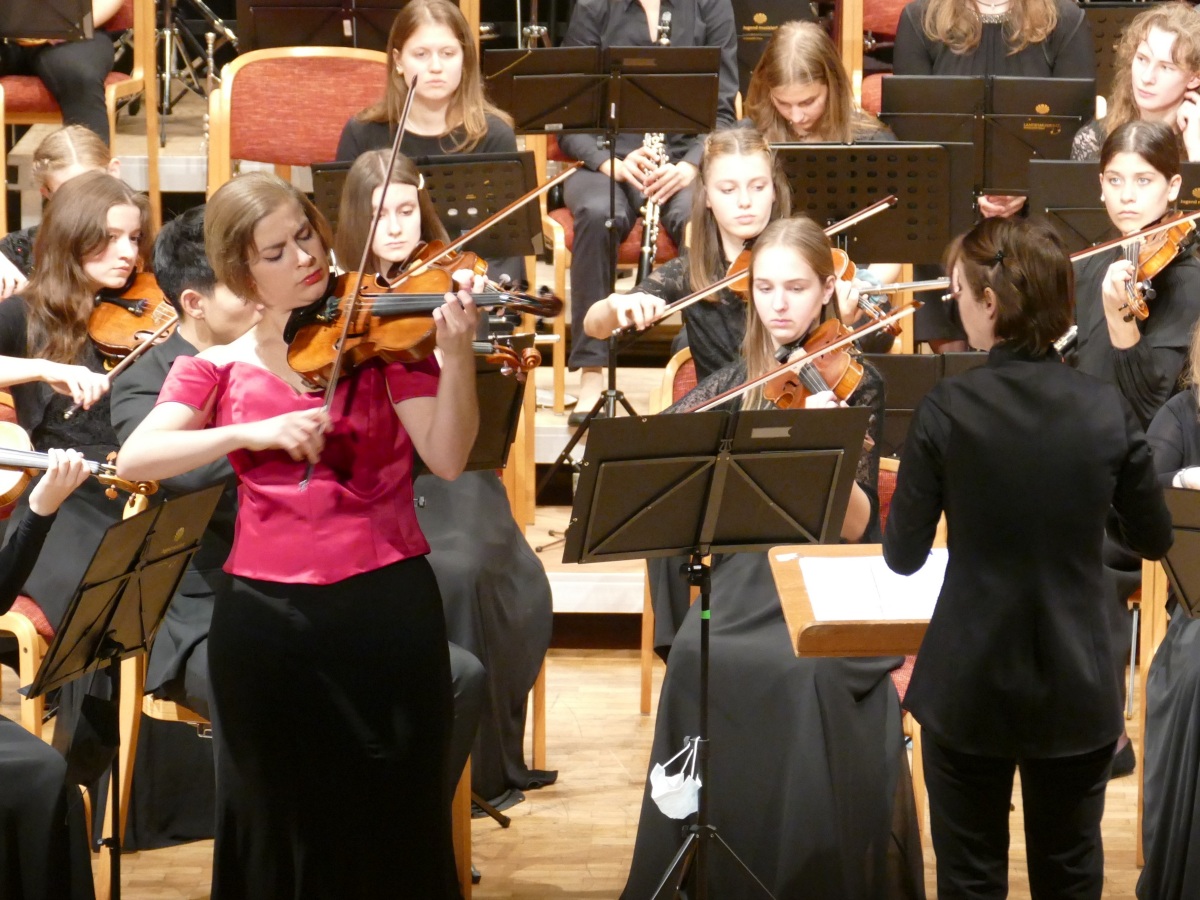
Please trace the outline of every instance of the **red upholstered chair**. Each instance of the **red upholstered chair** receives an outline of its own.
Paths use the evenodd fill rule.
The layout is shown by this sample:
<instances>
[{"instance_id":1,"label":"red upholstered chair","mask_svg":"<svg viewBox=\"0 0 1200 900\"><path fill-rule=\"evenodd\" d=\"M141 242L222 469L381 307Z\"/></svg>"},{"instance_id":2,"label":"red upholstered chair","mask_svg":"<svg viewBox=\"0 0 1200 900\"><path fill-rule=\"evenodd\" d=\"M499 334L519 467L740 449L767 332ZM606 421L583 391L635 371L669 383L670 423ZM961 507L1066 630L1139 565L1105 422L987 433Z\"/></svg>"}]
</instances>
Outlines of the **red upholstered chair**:
<instances>
[{"instance_id":1,"label":"red upholstered chair","mask_svg":"<svg viewBox=\"0 0 1200 900\"><path fill-rule=\"evenodd\" d=\"M672 356L665 369L660 387L650 395L649 414L657 414L687 394L697 383L695 364L690 349L685 347ZM643 715L649 715L652 683L651 677L654 660L653 635L654 631L654 614L651 602L648 572L644 580L644 605L642 623L640 652L641 672L640 710Z\"/></svg>"},{"instance_id":2,"label":"red upholstered chair","mask_svg":"<svg viewBox=\"0 0 1200 900\"><path fill-rule=\"evenodd\" d=\"M864 47L868 53L878 49L893 47L901 13L908 0L863 0L863 15ZM875 115L879 114L881 107L881 83L884 76L881 72L863 77L860 104L863 109Z\"/></svg>"},{"instance_id":3,"label":"red upholstered chair","mask_svg":"<svg viewBox=\"0 0 1200 900\"><path fill-rule=\"evenodd\" d=\"M553 251L556 296L567 297L567 271L574 238L574 223L572 213L564 207L550 212L543 219L543 233ZM554 411L561 414L564 410L566 354L565 350L566 332L565 316L558 316L553 323L553 331L560 337L553 350L554 382ZM628 235L618 248L618 267L635 268L640 261L643 230L643 220L639 217ZM660 264L678 255L678 249L664 227L660 228L655 251L655 265ZM555 161L573 161L561 151L556 139L551 135L547 148L547 159ZM545 171L540 174L545 180Z\"/></svg>"},{"instance_id":4,"label":"red upholstered chair","mask_svg":"<svg viewBox=\"0 0 1200 900\"><path fill-rule=\"evenodd\" d=\"M161 225L161 197L159 183L157 86L155 78L155 0L126 0L122 9L105 26L108 31L133 30L133 62L130 74L112 73L105 80L105 97L110 133L110 143L116 156L116 123L118 102L142 93L146 120L147 180L154 227ZM62 120L61 110L41 79L35 76L9 75L0 77L0 135L7 125L60 124ZM8 233L5 204L0 204L0 233ZM6 165L5 149L0 139L0 170Z\"/></svg>"},{"instance_id":5,"label":"red upholstered chair","mask_svg":"<svg viewBox=\"0 0 1200 900\"><path fill-rule=\"evenodd\" d=\"M260 50L240 55L222 69L221 87L210 96L208 158L208 195L233 177L233 160L245 160L273 164L281 177L290 178L290 167L334 160L341 131L349 118L384 96L389 69L385 52L335 47L289 47Z\"/></svg>"}]
</instances>

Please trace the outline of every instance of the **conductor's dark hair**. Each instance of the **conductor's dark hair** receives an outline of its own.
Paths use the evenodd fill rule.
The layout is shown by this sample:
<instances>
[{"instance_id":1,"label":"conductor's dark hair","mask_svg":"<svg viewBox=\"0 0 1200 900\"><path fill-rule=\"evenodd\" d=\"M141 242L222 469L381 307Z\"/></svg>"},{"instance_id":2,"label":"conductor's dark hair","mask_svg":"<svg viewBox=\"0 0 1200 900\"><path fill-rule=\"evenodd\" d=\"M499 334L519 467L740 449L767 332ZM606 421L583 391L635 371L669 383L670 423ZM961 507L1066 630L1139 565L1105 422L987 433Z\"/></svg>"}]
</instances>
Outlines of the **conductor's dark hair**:
<instances>
[{"instance_id":1,"label":"conductor's dark hair","mask_svg":"<svg viewBox=\"0 0 1200 900\"><path fill-rule=\"evenodd\" d=\"M951 272L960 263L963 277L980 303L986 289L991 289L997 300L995 335L997 340L1036 356L1046 355L1053 343L1068 330L1074 319L1074 281L1072 265L1064 242L1049 225L1039 221L994 217L985 219L964 235L954 240L947 251L946 268Z\"/></svg>"},{"instance_id":2,"label":"conductor's dark hair","mask_svg":"<svg viewBox=\"0 0 1200 900\"><path fill-rule=\"evenodd\" d=\"M191 289L207 296L214 290L217 280L205 251L204 230L204 207L200 206L187 211L164 225L155 241L152 258L152 266L159 286L178 314L182 317L181 296L185 290Z\"/></svg>"}]
</instances>

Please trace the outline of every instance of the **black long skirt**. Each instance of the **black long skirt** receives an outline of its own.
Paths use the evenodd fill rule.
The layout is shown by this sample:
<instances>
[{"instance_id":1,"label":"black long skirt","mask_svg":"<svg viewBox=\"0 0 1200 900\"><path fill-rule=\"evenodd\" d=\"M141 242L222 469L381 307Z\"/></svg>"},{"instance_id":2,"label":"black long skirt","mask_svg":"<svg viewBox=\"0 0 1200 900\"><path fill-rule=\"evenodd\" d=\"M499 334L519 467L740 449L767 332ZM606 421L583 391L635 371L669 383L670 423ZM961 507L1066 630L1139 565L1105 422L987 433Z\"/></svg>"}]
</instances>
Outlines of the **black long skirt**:
<instances>
[{"instance_id":1,"label":"black long skirt","mask_svg":"<svg viewBox=\"0 0 1200 900\"><path fill-rule=\"evenodd\" d=\"M1137 896L1146 900L1179 900L1200 896L1200 620L1188 618L1182 610L1175 609L1172 614L1165 637L1151 663L1146 688L1146 714L1143 833L1145 864L1137 885Z\"/></svg>"},{"instance_id":2,"label":"black long skirt","mask_svg":"<svg viewBox=\"0 0 1200 900\"><path fill-rule=\"evenodd\" d=\"M432 548L428 559L434 570L442 596L449 639L478 657L486 671L487 693L471 758L473 790L486 799L502 804L510 791L537 788L553 781L557 773L530 769L523 753L527 700L550 643L553 621L551 589L543 567L516 524L501 480L491 471L465 472L452 483L426 474L415 479L414 492L421 500L417 510L421 528Z\"/></svg>"},{"instance_id":3,"label":"black long skirt","mask_svg":"<svg viewBox=\"0 0 1200 900\"><path fill-rule=\"evenodd\" d=\"M66 782L66 762L57 751L7 718L0 717L0 896L8 900L91 900L94 896L90 856L84 821L83 805L79 788Z\"/></svg>"},{"instance_id":4,"label":"black long skirt","mask_svg":"<svg viewBox=\"0 0 1200 900\"><path fill-rule=\"evenodd\" d=\"M284 584L235 578L232 593L217 598L209 640L217 764L217 820L212 897L216 900L262 900L319 898L458 897L451 840L447 765L452 703L447 640L437 583L425 558L420 556L326 586Z\"/></svg>"},{"instance_id":5,"label":"black long skirt","mask_svg":"<svg viewBox=\"0 0 1200 900\"><path fill-rule=\"evenodd\" d=\"M707 784L711 824L775 897L811 900L867 900L924 897L921 850L901 732L899 701L888 674L900 659L797 659L793 653L766 555L745 553L721 558L713 571L710 640L710 765ZM651 765L667 762L699 728L699 602L692 606L672 644L656 720ZM624 900L650 898L682 840L681 821L667 818L652 801L647 783ZM729 900L762 896L723 851L710 849L709 896Z\"/></svg>"}]
</instances>

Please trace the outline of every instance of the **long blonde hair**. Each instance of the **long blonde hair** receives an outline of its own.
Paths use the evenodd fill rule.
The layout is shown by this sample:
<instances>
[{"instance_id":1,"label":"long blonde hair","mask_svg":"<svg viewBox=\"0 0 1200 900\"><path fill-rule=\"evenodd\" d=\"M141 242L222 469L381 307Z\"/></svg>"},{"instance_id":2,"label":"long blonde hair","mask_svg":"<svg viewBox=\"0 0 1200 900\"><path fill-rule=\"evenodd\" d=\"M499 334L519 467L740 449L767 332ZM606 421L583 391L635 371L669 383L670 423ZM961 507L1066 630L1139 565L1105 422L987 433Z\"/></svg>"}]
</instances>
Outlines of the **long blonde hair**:
<instances>
[{"instance_id":1,"label":"long blonde hair","mask_svg":"<svg viewBox=\"0 0 1200 900\"><path fill-rule=\"evenodd\" d=\"M835 46L823 28L812 22L793 21L783 23L773 34L753 72L745 103L746 114L772 144L797 140L791 125L776 109L770 95L774 90L795 85L821 84L829 88L825 111L813 132L806 139L811 142L851 142L883 128L881 121L855 106L851 82Z\"/></svg>"},{"instance_id":2,"label":"long blonde hair","mask_svg":"<svg viewBox=\"0 0 1200 900\"><path fill-rule=\"evenodd\" d=\"M451 149L456 152L473 150L487 134L486 116L490 114L512 125L511 117L489 101L483 87L478 53L466 20L458 6L448 0L409 0L396 15L389 33L386 51L388 56L389 74L387 89L383 100L357 114L360 121L386 123L393 128L398 124L408 93L408 87L395 62L395 54L400 52L416 30L425 25L441 25L447 27L459 43L463 53L461 81L447 113L448 134L461 125L464 137Z\"/></svg>"},{"instance_id":3,"label":"long blonde hair","mask_svg":"<svg viewBox=\"0 0 1200 900\"><path fill-rule=\"evenodd\" d=\"M45 189L50 174L75 165L96 170L104 170L111 165L112 159L109 146L90 129L74 123L55 130L45 137L38 145L33 154L31 172L35 186L40 190Z\"/></svg>"},{"instance_id":4,"label":"long blonde hair","mask_svg":"<svg viewBox=\"0 0 1200 900\"><path fill-rule=\"evenodd\" d=\"M113 207L127 205L139 210L141 218L141 238L138 257L139 266L145 263L147 250L153 244L147 198L105 172L87 172L65 182L47 202L35 242L34 255L38 264L23 294L27 308L26 352L29 357L41 357L57 362L76 364L88 339L88 324L94 304L96 285L84 268L84 261L105 249L108 241L108 213Z\"/></svg>"},{"instance_id":5,"label":"long blonde hair","mask_svg":"<svg viewBox=\"0 0 1200 900\"><path fill-rule=\"evenodd\" d=\"M930 0L924 14L922 26L929 39L947 45L955 54L963 55L977 49L982 37L982 19L974 0ZM1012 0L1004 20L1004 30L1009 55L1013 55L1028 46L1046 41L1059 22L1055 0Z\"/></svg>"},{"instance_id":6,"label":"long blonde hair","mask_svg":"<svg viewBox=\"0 0 1200 900\"><path fill-rule=\"evenodd\" d=\"M794 250L812 269L818 280L824 285L835 276L830 240L813 220L801 215L796 217L779 219L769 224L756 241L749 272L752 287L755 276L755 265L760 253L768 248L785 247ZM758 313L756 304L752 300L747 303L745 334L741 351L747 365L747 381L767 373L778 365L771 336ZM749 393L743 405L747 408L762 406L761 389ZM830 314L830 304L826 303L818 317L822 319Z\"/></svg>"},{"instance_id":7,"label":"long blonde hair","mask_svg":"<svg viewBox=\"0 0 1200 900\"><path fill-rule=\"evenodd\" d=\"M704 140L703 153L699 167L699 182L693 190L688 253L689 279L691 291L698 291L726 275L721 266L723 251L720 230L712 211L706 203L706 190L713 163L721 157L731 155L746 157L761 155L767 159L773 178L773 200L770 221L789 216L791 212L791 190L766 139L759 132L749 128L735 127L711 132Z\"/></svg>"},{"instance_id":8,"label":"long blonde hair","mask_svg":"<svg viewBox=\"0 0 1200 900\"><path fill-rule=\"evenodd\" d=\"M1172 59L1181 68L1194 74L1200 74L1200 13L1189 4L1182 1L1156 3L1133 19L1117 46L1108 112L1102 123L1106 134L1111 134L1122 125L1141 118L1134 96L1132 81L1132 63L1139 47L1148 37L1151 30L1156 29L1173 36Z\"/></svg>"},{"instance_id":9,"label":"long blonde hair","mask_svg":"<svg viewBox=\"0 0 1200 900\"><path fill-rule=\"evenodd\" d=\"M384 185L391 150L374 150L360 155L350 169L343 187L338 216L338 227L334 247L339 264L345 269L350 270L359 266L365 244L370 243L369 233L375 210L372 200L374 191ZM405 156L398 155L388 184L410 185L417 188L422 240L448 242L448 235L423 184L420 174L415 164ZM371 254L368 261L378 270L381 262Z\"/></svg>"}]
</instances>

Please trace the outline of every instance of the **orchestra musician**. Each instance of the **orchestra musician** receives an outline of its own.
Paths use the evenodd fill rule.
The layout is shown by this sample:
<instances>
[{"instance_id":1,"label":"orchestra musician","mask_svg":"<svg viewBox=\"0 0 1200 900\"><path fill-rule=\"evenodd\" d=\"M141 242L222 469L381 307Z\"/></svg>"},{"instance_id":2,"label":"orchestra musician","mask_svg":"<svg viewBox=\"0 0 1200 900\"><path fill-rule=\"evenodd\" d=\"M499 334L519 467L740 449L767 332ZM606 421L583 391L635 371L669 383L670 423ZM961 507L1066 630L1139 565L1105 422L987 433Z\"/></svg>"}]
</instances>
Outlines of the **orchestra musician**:
<instances>
[{"instance_id":1,"label":"orchestra musician","mask_svg":"<svg viewBox=\"0 0 1200 900\"><path fill-rule=\"evenodd\" d=\"M1125 30L1118 45L1107 113L1103 119L1094 120L1080 129L1073 140L1071 158L1081 160L1098 160L1105 139L1121 125L1134 120L1165 122L1177 131L1185 158L1194 161L1200 159L1200 15L1192 4L1180 1L1155 4L1136 17Z\"/></svg>"},{"instance_id":2,"label":"orchestra musician","mask_svg":"<svg viewBox=\"0 0 1200 900\"><path fill-rule=\"evenodd\" d=\"M456 723L451 769L456 776L471 755L472 791L496 805L521 797L519 792L554 782L557 773L528 768L523 749L526 702L549 646L553 621L551 590L544 569L515 523L504 487L494 471L471 471L449 481L426 471L414 480L418 522L431 547L428 558L438 582L444 606L456 685ZM387 190L383 189L390 151L372 150L357 157L343 187L335 245L338 258L358 265L376 207L384 207L368 256L368 271L395 279L426 241L445 241L447 237L414 163L398 155ZM470 698L475 714L468 727L460 727L460 707ZM458 684L468 680L467 698ZM470 657L471 667L454 656Z\"/></svg>"},{"instance_id":3,"label":"orchestra musician","mask_svg":"<svg viewBox=\"0 0 1200 900\"><path fill-rule=\"evenodd\" d=\"M442 361L359 365L340 378L328 413L310 383L288 365L285 332L293 312L324 302L330 285L328 225L304 195L275 175L252 173L227 182L210 198L205 215L206 248L218 281L263 308L261 321L237 341L176 359L155 407L128 438L117 470L168 479L227 455L240 481L237 529L227 565L232 588L217 596L208 644L212 699L218 722L218 809L212 893L223 900L299 894L371 898L392 892L399 878L414 897L458 897L451 843L447 759L451 730L451 682L442 603L413 508L411 476L414 451L439 476L452 479L463 470L477 427L472 341L477 313L469 291L450 293L433 315Z\"/></svg>"},{"instance_id":4,"label":"orchestra musician","mask_svg":"<svg viewBox=\"0 0 1200 900\"><path fill-rule=\"evenodd\" d=\"M96 29L91 39L70 41L7 39L0 42L0 75L33 75L39 77L60 107L64 124L80 124L92 130L106 143L110 142L109 126L105 98L105 78L113 70L114 60L113 38L102 28L123 8L125 0L92 0L92 23Z\"/></svg>"},{"instance_id":5,"label":"orchestra musician","mask_svg":"<svg viewBox=\"0 0 1200 900\"><path fill-rule=\"evenodd\" d=\"M337 160L352 161L366 151L391 147L412 81L416 86L400 149L410 159L445 156L450 154L516 152L518 148L510 116L489 101L482 82L476 41L458 5L450 0L413 0L400 7L389 33L387 51L392 65L384 98L347 121L337 147ZM514 257L490 260L491 276L495 281L505 274L516 283L524 278L524 258ZM343 266L358 266L358 258L348 261L338 258Z\"/></svg>"},{"instance_id":6,"label":"orchestra musician","mask_svg":"<svg viewBox=\"0 0 1200 900\"><path fill-rule=\"evenodd\" d=\"M0 715L0 781L5 785L0 794L0 894L8 900L46 900L50 898L89 900L94 897L91 857L85 826L84 806L79 788L67 781L67 764L61 753L11 720ZM38 559L62 503L90 476L82 455L75 451L50 449L47 470L28 493L28 512L0 552L0 615L9 611Z\"/></svg>"},{"instance_id":7,"label":"orchestra musician","mask_svg":"<svg viewBox=\"0 0 1200 900\"><path fill-rule=\"evenodd\" d=\"M559 143L564 153L585 163L564 185L564 200L574 219L574 239L570 272L571 350L568 362L571 369L582 369L579 395L569 423L579 425L598 400L604 384L602 369L607 363L606 345L584 332L584 321L591 306L606 295L611 280L608 221L612 218L619 240L626 238L647 199L659 203L661 224L678 246L683 246L684 230L691 211L690 187L698 171L702 148L697 137L666 134L667 161L660 164L638 134L620 134L616 141L615 166L599 134L560 135ZM670 11L669 34L671 47L717 46L721 49L716 127L720 128L734 124L734 99L738 89L737 34L731 5L725 0L643 0L618 4L609 0L581 0L574 6L563 46L644 47L657 45L666 12ZM616 210L610 210L610 178L617 180Z\"/></svg>"},{"instance_id":8,"label":"orchestra musician","mask_svg":"<svg viewBox=\"0 0 1200 900\"><path fill-rule=\"evenodd\" d=\"M110 155L109 146L92 131L82 125L69 125L51 132L40 142L32 157L31 171L34 183L44 198L48 199L59 186L71 178L88 171L103 171L120 178L120 161ZM0 300L10 296L23 288L32 272L34 263L33 248L38 226L14 231L0 239Z\"/></svg>"},{"instance_id":9,"label":"orchestra musician","mask_svg":"<svg viewBox=\"0 0 1200 900\"><path fill-rule=\"evenodd\" d=\"M1193 837L1200 794L1197 790L1200 753L1195 725L1197 716L1196 687L1200 671L1200 656L1196 648L1199 623L1181 607L1177 596L1171 595L1167 604L1169 620L1165 636L1151 660L1145 694L1146 711L1142 832L1146 863L1137 884L1137 896L1143 900L1181 900L1194 896L1200 888ZM1188 367L1189 389L1174 395L1157 413L1146 432L1161 485L1200 491L1200 327L1193 331Z\"/></svg>"},{"instance_id":10,"label":"orchestra musician","mask_svg":"<svg viewBox=\"0 0 1200 900\"><path fill-rule=\"evenodd\" d=\"M1113 752L1123 728L1119 677L1111 663L1115 652L1102 608L1108 600L1101 546L1110 509L1127 544L1141 555L1157 559L1171 546L1171 524L1141 425L1114 387L1064 366L1051 344L1071 322L1072 272L1063 243L1047 225L990 217L952 244L948 254L952 294L971 345L989 353L987 365L937 383L921 402L909 429L883 542L885 560L897 572L909 575L925 565L941 515L947 516L949 556L943 585L904 702L921 726L939 898L1006 897L1008 890L1009 815L1014 771L1020 769L1029 876L1032 896L1099 899L1104 881L1100 825Z\"/></svg>"},{"instance_id":11,"label":"orchestra musician","mask_svg":"<svg viewBox=\"0 0 1200 900\"><path fill-rule=\"evenodd\" d=\"M715 559L712 574L710 735L714 749L705 790L720 835L776 897L924 897L921 852L901 731L899 702L888 673L901 659L796 659L766 554L736 553ZM773 221L756 240L750 270L751 291L742 358L705 379L667 413L680 413L775 367L775 352L806 340L821 319L829 318L835 279L829 240L813 221L800 217ZM697 729L700 604L692 606L671 648L655 724L651 762L665 763ZM646 785L631 870L623 895L628 900L649 897L679 846L680 823L660 813ZM861 455L841 534L849 542L878 541L878 450L873 447ZM709 896L752 897L753 886L723 853L711 853ZM848 402L874 411L868 435L879 436L883 414L883 382L877 371L864 362L862 381ZM805 409L839 405L832 390L809 395ZM742 408L763 407L762 388L732 402Z\"/></svg>"}]
</instances>

